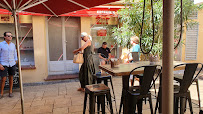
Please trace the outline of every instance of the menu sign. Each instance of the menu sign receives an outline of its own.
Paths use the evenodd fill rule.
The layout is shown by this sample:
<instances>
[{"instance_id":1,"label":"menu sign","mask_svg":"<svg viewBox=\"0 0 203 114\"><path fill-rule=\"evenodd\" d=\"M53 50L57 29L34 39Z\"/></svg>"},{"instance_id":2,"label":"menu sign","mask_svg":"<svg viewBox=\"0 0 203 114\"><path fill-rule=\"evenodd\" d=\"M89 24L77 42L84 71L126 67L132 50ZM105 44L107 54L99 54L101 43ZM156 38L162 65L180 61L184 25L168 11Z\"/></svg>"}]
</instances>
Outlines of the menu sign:
<instances>
[{"instance_id":1,"label":"menu sign","mask_svg":"<svg viewBox=\"0 0 203 114\"><path fill-rule=\"evenodd\" d=\"M8 16L1 16L1 21L9 21L10 19L10 17Z\"/></svg>"},{"instance_id":2,"label":"menu sign","mask_svg":"<svg viewBox=\"0 0 203 114\"><path fill-rule=\"evenodd\" d=\"M107 30L105 29L101 29L97 31L97 36L106 36L107 34Z\"/></svg>"}]
</instances>

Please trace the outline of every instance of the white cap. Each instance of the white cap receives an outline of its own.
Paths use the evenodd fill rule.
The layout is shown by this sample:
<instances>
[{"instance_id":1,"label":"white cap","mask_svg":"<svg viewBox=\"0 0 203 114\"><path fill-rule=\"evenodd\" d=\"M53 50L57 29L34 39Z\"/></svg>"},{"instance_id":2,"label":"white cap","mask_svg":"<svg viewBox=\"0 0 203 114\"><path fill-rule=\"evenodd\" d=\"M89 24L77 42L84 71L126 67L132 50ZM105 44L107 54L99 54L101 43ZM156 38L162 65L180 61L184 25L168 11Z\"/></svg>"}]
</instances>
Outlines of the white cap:
<instances>
[{"instance_id":1,"label":"white cap","mask_svg":"<svg viewBox=\"0 0 203 114\"><path fill-rule=\"evenodd\" d=\"M92 37L85 32L82 32L81 35L81 37L85 37L85 36L89 37L89 38L92 42Z\"/></svg>"},{"instance_id":2,"label":"white cap","mask_svg":"<svg viewBox=\"0 0 203 114\"><path fill-rule=\"evenodd\" d=\"M81 37L84 37L89 35L85 32L82 32L81 35Z\"/></svg>"}]
</instances>

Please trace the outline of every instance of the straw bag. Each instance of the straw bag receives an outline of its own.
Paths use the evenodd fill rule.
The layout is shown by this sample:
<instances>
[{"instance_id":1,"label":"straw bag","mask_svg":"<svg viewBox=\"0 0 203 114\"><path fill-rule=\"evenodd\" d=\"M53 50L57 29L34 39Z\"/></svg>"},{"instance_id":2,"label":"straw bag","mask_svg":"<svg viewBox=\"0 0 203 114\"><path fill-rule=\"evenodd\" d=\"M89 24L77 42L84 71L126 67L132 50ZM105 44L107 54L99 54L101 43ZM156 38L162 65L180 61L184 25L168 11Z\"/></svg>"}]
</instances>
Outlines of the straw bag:
<instances>
[{"instance_id":1,"label":"straw bag","mask_svg":"<svg viewBox=\"0 0 203 114\"><path fill-rule=\"evenodd\" d=\"M78 53L77 55L74 55L73 62L74 63L82 64L84 62L83 55L82 53Z\"/></svg>"}]
</instances>

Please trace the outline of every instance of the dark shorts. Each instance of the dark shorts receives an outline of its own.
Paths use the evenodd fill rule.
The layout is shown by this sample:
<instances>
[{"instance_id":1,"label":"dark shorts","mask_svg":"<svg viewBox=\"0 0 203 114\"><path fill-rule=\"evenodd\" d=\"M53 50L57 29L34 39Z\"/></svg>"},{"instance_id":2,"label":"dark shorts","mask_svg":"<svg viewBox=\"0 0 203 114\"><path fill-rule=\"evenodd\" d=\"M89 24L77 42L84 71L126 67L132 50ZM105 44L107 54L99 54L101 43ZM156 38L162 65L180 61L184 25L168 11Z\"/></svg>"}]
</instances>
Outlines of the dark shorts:
<instances>
[{"instance_id":1,"label":"dark shorts","mask_svg":"<svg viewBox=\"0 0 203 114\"><path fill-rule=\"evenodd\" d=\"M5 70L0 70L0 77L10 76L11 75L15 75L16 69L16 65L15 65L11 67L4 66Z\"/></svg>"}]
</instances>

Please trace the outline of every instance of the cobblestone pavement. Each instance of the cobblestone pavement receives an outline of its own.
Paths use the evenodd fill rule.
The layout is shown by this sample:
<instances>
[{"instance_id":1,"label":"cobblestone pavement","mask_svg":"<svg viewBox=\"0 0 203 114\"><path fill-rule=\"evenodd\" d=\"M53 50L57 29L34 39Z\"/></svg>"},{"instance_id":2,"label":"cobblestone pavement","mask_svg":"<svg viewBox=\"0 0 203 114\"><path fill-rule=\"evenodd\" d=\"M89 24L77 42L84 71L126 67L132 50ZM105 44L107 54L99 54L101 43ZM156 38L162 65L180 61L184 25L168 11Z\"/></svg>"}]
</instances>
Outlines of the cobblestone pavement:
<instances>
[{"instance_id":1,"label":"cobblestone pavement","mask_svg":"<svg viewBox=\"0 0 203 114\"><path fill-rule=\"evenodd\" d=\"M72 80L68 80L56 82L50 82L43 84L35 84L31 85L25 84L24 89L24 100L25 114L82 114L83 106L83 101L84 93L77 91L77 88L81 87L80 86L78 80L79 79L70 79ZM14 96L13 98L9 98L7 93L4 94L4 98L0 99L0 114L20 114L21 112L21 103L19 89L15 89L14 92ZM117 109L119 106L122 86L122 82L121 77L113 77L113 83L115 90L117 105ZM199 110L197 105L197 101L196 86L192 85L190 89L191 90L191 94L194 104L193 102L193 107L194 113L198 114ZM143 114L149 114L150 112L149 106L147 101L147 105L143 104ZM198 82L200 83L201 99L203 102L203 79ZM153 96L153 107L155 107L155 104L156 100ZM115 105L113 101L114 111L115 114ZM190 113L188 108L186 112L186 113ZM202 105L203 107L203 103L202 101ZM107 114L109 113L108 111Z\"/></svg>"}]
</instances>

